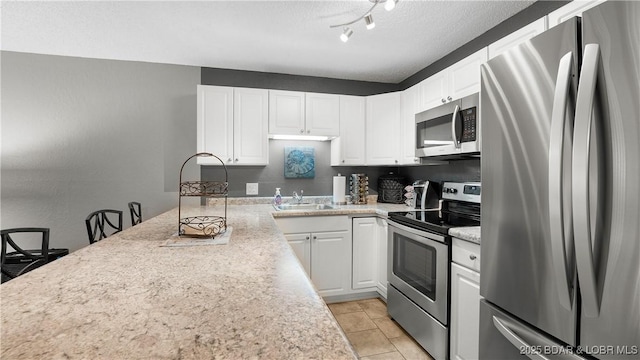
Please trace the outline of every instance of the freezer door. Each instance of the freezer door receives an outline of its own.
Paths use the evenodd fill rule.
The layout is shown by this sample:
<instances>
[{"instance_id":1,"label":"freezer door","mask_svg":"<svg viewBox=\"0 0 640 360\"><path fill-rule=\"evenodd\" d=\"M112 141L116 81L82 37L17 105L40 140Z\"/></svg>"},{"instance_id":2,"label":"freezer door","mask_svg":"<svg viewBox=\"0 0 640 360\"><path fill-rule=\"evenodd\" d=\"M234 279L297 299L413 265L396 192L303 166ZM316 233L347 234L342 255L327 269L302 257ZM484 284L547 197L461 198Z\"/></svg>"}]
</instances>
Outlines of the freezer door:
<instances>
[{"instance_id":1,"label":"freezer door","mask_svg":"<svg viewBox=\"0 0 640 360\"><path fill-rule=\"evenodd\" d=\"M577 354L578 348L567 347L515 318L500 310L483 299L480 303L480 319L481 317L479 359L484 360L515 360L520 359L549 360L553 359L580 360L584 358Z\"/></svg>"},{"instance_id":2,"label":"freezer door","mask_svg":"<svg viewBox=\"0 0 640 360\"><path fill-rule=\"evenodd\" d=\"M574 166L573 176L575 184L573 195L576 251L582 302L581 326L579 343L586 348L595 350L594 356L600 359L638 359L640 353L640 151L640 1L610 1L583 13L583 42L585 47L579 87L575 123Z\"/></svg>"},{"instance_id":3,"label":"freezer door","mask_svg":"<svg viewBox=\"0 0 640 360\"><path fill-rule=\"evenodd\" d=\"M494 58L482 66L481 100L482 142L482 154L481 165L483 192L482 196L481 295L492 303L568 344L575 344L577 320L575 285L576 280L570 220L571 195L568 171L550 177L550 169L566 169L561 159L570 165L571 133L579 57L578 38L578 21L574 18ZM565 107L555 112L568 128L562 127L565 136L558 137L562 144L551 144L552 115L555 102ZM550 178L563 183L555 185L560 194L550 203ZM565 155L550 160L550 147ZM550 206L561 213L551 220ZM559 215L565 215L565 223L555 221ZM556 101L557 96L566 96L566 101ZM560 77L560 82L568 86L558 86L557 82ZM563 205L553 207L561 199ZM552 238L552 224L556 236Z\"/></svg>"}]
</instances>

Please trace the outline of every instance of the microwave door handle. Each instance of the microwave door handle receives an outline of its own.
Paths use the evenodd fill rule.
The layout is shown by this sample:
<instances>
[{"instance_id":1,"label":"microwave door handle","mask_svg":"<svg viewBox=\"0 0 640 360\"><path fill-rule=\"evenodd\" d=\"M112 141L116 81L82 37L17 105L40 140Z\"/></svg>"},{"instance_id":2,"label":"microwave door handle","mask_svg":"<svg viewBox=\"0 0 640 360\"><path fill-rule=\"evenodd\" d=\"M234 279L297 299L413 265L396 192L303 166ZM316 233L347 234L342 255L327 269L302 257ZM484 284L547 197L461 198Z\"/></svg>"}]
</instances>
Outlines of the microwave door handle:
<instances>
[{"instance_id":1,"label":"microwave door handle","mask_svg":"<svg viewBox=\"0 0 640 360\"><path fill-rule=\"evenodd\" d=\"M598 136L592 132L594 103L599 65L600 54L599 45L595 44L587 44L584 49L582 68L577 92L572 169L572 204L576 253L576 260L582 298L583 310L586 317L597 317L599 313L598 289L595 270L592 238L595 234L591 230L590 207L591 203L590 194L590 149L592 136Z\"/></svg>"},{"instance_id":2,"label":"microwave door handle","mask_svg":"<svg viewBox=\"0 0 640 360\"><path fill-rule=\"evenodd\" d=\"M572 303L570 285L572 280L570 276L571 272L567 265L567 254L573 255L573 251L568 251L566 242L573 239L571 214L565 214L564 191L563 184L567 179L563 178L565 167L572 164L564 164L565 154L569 152L564 150L565 141L571 142L572 122L567 113L568 99L570 94L573 65L573 55L570 51L562 57L559 64L551 118L549 149L549 176L548 180L549 192L548 204L549 208L550 240L552 251L552 258L560 304L568 310L572 310ZM565 240L565 228L569 232Z\"/></svg>"},{"instance_id":3,"label":"microwave door handle","mask_svg":"<svg viewBox=\"0 0 640 360\"><path fill-rule=\"evenodd\" d=\"M452 123L451 127L453 143L456 149L461 147L457 129L458 129L458 121L459 117L460 107L459 105L456 105L453 114L451 123Z\"/></svg>"}]
</instances>

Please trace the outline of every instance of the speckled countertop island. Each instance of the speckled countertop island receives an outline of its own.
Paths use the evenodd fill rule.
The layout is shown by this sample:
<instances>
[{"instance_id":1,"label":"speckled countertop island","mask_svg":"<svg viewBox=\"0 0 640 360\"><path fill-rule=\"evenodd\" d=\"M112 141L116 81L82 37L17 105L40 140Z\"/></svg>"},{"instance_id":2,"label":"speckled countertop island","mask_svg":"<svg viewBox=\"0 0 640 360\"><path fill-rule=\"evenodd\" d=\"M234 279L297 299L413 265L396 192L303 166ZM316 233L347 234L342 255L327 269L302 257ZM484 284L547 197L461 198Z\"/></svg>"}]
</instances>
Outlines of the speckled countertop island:
<instances>
[{"instance_id":1,"label":"speckled countertop island","mask_svg":"<svg viewBox=\"0 0 640 360\"><path fill-rule=\"evenodd\" d=\"M1 324L0 358L13 359L55 358L114 359L355 359L354 352L328 309L315 290L272 217L272 205L229 205L228 222L233 228L230 244L188 247L160 247L177 231L177 208L99 242L84 248L0 286ZM387 211L402 210L402 205L380 205L337 209L335 213L374 213L385 215ZM190 208L186 211L200 216L205 211L217 212L218 207ZM275 216L292 216L301 214L280 212Z\"/></svg>"}]
</instances>

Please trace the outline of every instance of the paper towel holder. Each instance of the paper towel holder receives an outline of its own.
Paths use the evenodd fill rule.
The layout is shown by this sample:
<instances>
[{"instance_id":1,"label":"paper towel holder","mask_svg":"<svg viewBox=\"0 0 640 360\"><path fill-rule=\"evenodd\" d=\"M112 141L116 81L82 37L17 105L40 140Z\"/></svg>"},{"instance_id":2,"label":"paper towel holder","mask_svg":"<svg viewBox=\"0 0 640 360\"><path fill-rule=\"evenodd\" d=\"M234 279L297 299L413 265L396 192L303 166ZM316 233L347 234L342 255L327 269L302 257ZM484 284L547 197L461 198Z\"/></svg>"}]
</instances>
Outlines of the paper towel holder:
<instances>
[{"instance_id":1,"label":"paper towel holder","mask_svg":"<svg viewBox=\"0 0 640 360\"><path fill-rule=\"evenodd\" d=\"M332 204L337 205L346 205L347 203L345 194L346 192L346 187L345 182L346 178L339 173L338 175L333 177L333 189Z\"/></svg>"}]
</instances>

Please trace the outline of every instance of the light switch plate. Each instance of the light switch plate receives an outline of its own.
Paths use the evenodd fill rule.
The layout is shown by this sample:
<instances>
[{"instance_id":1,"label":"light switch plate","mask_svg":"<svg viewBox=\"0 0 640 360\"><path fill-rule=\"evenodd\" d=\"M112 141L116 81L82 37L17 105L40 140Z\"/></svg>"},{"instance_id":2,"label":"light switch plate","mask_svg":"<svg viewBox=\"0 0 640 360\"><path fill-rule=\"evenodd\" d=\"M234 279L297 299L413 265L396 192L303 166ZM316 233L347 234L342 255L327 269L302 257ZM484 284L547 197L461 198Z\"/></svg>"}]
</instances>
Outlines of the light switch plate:
<instances>
[{"instance_id":1,"label":"light switch plate","mask_svg":"<svg viewBox=\"0 0 640 360\"><path fill-rule=\"evenodd\" d=\"M258 195L259 190L258 185L258 183L246 183L246 195Z\"/></svg>"}]
</instances>

